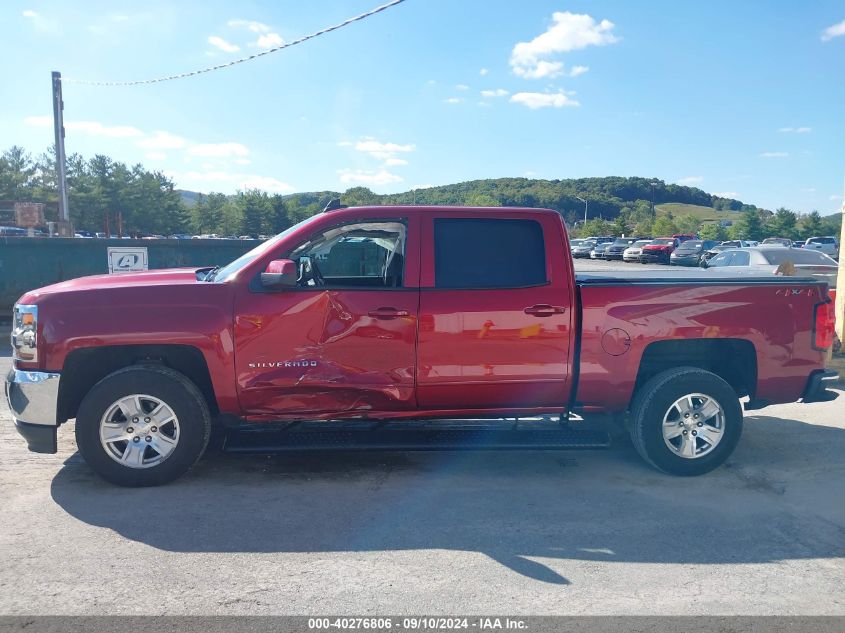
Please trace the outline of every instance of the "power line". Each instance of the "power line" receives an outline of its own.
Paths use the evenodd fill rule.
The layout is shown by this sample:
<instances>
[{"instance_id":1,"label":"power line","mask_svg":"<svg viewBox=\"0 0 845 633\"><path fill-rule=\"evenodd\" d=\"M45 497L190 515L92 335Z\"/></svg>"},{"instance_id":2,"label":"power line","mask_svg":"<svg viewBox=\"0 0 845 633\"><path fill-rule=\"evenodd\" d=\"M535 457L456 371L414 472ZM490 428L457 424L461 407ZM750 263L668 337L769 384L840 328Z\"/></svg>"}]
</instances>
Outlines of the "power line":
<instances>
[{"instance_id":1,"label":"power line","mask_svg":"<svg viewBox=\"0 0 845 633\"><path fill-rule=\"evenodd\" d=\"M152 79L129 81L115 81L111 82L84 80L69 78L61 78L62 82L82 85L97 86L131 86L151 84L185 78L207 73L240 64L296 45L317 37L339 29L383 11L404 2L406 0L391 0L391 1L339 23L267 50L221 64L201 69Z\"/></svg>"}]
</instances>

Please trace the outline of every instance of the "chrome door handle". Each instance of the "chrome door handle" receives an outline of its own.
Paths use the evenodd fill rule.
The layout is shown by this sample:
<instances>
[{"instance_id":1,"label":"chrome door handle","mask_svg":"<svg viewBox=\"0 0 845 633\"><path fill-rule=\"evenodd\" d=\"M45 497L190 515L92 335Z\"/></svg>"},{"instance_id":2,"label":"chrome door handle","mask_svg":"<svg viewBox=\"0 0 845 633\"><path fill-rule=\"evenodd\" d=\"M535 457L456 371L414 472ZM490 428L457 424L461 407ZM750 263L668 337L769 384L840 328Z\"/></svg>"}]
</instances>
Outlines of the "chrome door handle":
<instances>
[{"instance_id":1,"label":"chrome door handle","mask_svg":"<svg viewBox=\"0 0 845 633\"><path fill-rule=\"evenodd\" d=\"M411 316L409 312L405 310L400 310L389 307L384 307L368 312L368 316L379 319L392 319Z\"/></svg>"},{"instance_id":2,"label":"chrome door handle","mask_svg":"<svg viewBox=\"0 0 845 633\"><path fill-rule=\"evenodd\" d=\"M524 313L527 314L540 317L548 317L553 315L565 313L566 307L554 306L547 304L538 304L533 306L527 307L524 309Z\"/></svg>"}]
</instances>

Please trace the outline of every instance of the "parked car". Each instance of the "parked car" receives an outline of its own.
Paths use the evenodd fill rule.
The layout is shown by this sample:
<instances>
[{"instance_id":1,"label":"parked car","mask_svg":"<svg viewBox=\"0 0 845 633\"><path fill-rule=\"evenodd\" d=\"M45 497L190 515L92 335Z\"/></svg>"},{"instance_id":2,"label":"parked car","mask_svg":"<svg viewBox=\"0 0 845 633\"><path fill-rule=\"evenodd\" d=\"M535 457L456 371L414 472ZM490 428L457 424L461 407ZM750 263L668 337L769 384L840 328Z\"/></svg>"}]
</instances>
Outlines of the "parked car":
<instances>
[{"instance_id":1,"label":"parked car","mask_svg":"<svg viewBox=\"0 0 845 633\"><path fill-rule=\"evenodd\" d=\"M781 238L771 237L763 240L762 245L767 246L778 246L793 247L793 241L787 238Z\"/></svg>"},{"instance_id":2,"label":"parked car","mask_svg":"<svg viewBox=\"0 0 845 633\"><path fill-rule=\"evenodd\" d=\"M628 262L639 262L642 251L642 247L652 242L651 238L646 238L638 240L623 252L623 261Z\"/></svg>"},{"instance_id":3,"label":"parked car","mask_svg":"<svg viewBox=\"0 0 845 633\"><path fill-rule=\"evenodd\" d=\"M779 246L761 246L744 249L731 249L721 252L706 263L705 267L723 273L738 275L770 275L777 274L813 278L827 283L829 288L835 289L838 270L838 262L820 252L806 249L796 249Z\"/></svg>"},{"instance_id":4,"label":"parked car","mask_svg":"<svg viewBox=\"0 0 845 633\"><path fill-rule=\"evenodd\" d=\"M605 252L605 259L610 260L623 260L625 250L642 238L636 237L632 238L618 238L608 246Z\"/></svg>"},{"instance_id":5,"label":"parked car","mask_svg":"<svg viewBox=\"0 0 845 633\"><path fill-rule=\"evenodd\" d=\"M700 264L703 268L703 264L708 261L721 252L734 248L735 247L722 245L721 244L712 247L703 253L701 259Z\"/></svg>"},{"instance_id":6,"label":"parked car","mask_svg":"<svg viewBox=\"0 0 845 633\"><path fill-rule=\"evenodd\" d=\"M691 240L697 239L697 236L692 234L674 234L672 237L677 240L679 244L681 244L686 241Z\"/></svg>"},{"instance_id":7,"label":"parked car","mask_svg":"<svg viewBox=\"0 0 845 633\"><path fill-rule=\"evenodd\" d=\"M571 250L572 256L574 258L588 258L591 256L591 252L596 245L596 241L589 239L583 240Z\"/></svg>"},{"instance_id":8,"label":"parked car","mask_svg":"<svg viewBox=\"0 0 845 633\"><path fill-rule=\"evenodd\" d=\"M837 239L832 236L826 236L824 237L811 237L806 240L803 246L806 249L812 249L823 253L835 259L838 259L840 254L840 247Z\"/></svg>"},{"instance_id":9,"label":"parked car","mask_svg":"<svg viewBox=\"0 0 845 633\"><path fill-rule=\"evenodd\" d=\"M670 255L670 264L682 266L699 266L705 252L719 243L714 240L699 240L688 240L680 244Z\"/></svg>"},{"instance_id":10,"label":"parked car","mask_svg":"<svg viewBox=\"0 0 845 633\"><path fill-rule=\"evenodd\" d=\"M721 246L726 246L734 248L745 248L750 246L749 242L745 240L730 240L721 242Z\"/></svg>"},{"instance_id":11,"label":"parked car","mask_svg":"<svg viewBox=\"0 0 845 633\"><path fill-rule=\"evenodd\" d=\"M669 237L653 239L650 244L643 246L640 258L641 263L660 263L669 264L671 254L679 244L677 238Z\"/></svg>"},{"instance_id":12,"label":"parked car","mask_svg":"<svg viewBox=\"0 0 845 633\"><path fill-rule=\"evenodd\" d=\"M76 444L83 459L106 480L124 486L159 485L176 479L198 461L216 428L227 451L254 452L300 449L457 449L602 448L610 443L607 431L563 425L570 412L625 418L636 450L651 466L676 475L701 475L721 465L733 452L742 434L743 410L779 403L831 401L839 394L827 386L837 375L824 367L834 336L834 314L824 283L802 279L693 275L654 276L574 273L564 224L558 211L538 209L380 206L342 209L316 214L223 267L157 270L73 279L23 294L13 310L12 360L4 392L16 427L34 452L57 453L57 426L74 419ZM468 426L457 418L493 421Z\"/></svg>"},{"instance_id":13,"label":"parked car","mask_svg":"<svg viewBox=\"0 0 845 633\"><path fill-rule=\"evenodd\" d=\"M803 246L803 242L797 241L793 241L792 243L792 247L795 248L802 248Z\"/></svg>"},{"instance_id":14,"label":"parked car","mask_svg":"<svg viewBox=\"0 0 845 633\"><path fill-rule=\"evenodd\" d=\"M590 259L605 259L607 249L611 246L612 242L605 242L596 244L590 253Z\"/></svg>"},{"instance_id":15,"label":"parked car","mask_svg":"<svg viewBox=\"0 0 845 633\"><path fill-rule=\"evenodd\" d=\"M0 237L27 237L27 230L23 228L17 227L0 226Z\"/></svg>"}]
</instances>

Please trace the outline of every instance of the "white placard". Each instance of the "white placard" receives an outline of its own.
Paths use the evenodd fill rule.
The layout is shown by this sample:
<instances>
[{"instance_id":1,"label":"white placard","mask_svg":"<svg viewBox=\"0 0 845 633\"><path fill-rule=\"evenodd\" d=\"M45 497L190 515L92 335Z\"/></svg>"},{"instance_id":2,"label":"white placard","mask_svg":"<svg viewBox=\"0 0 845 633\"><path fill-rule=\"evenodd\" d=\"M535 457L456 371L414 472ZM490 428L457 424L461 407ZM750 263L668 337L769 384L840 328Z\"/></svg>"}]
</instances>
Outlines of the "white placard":
<instances>
[{"instance_id":1,"label":"white placard","mask_svg":"<svg viewBox=\"0 0 845 633\"><path fill-rule=\"evenodd\" d=\"M109 274L143 271L148 270L148 252L147 247L108 247L107 249Z\"/></svg>"}]
</instances>

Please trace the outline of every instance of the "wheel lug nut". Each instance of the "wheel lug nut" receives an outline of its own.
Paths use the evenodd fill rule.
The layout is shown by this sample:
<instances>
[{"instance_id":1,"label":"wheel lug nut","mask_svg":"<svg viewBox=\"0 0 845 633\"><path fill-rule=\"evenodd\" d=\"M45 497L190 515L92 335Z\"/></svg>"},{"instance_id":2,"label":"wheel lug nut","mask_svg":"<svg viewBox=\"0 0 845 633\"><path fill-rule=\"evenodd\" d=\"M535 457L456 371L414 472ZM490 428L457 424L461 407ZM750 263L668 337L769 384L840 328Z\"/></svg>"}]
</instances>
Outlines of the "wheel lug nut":
<instances>
[{"instance_id":1,"label":"wheel lug nut","mask_svg":"<svg viewBox=\"0 0 845 633\"><path fill-rule=\"evenodd\" d=\"M689 413L685 413L684 416L685 418L689 418Z\"/></svg>"},{"instance_id":2,"label":"wheel lug nut","mask_svg":"<svg viewBox=\"0 0 845 633\"><path fill-rule=\"evenodd\" d=\"M130 434L134 432L134 429L132 427L128 427L126 430L127 433Z\"/></svg>"},{"instance_id":3,"label":"wheel lug nut","mask_svg":"<svg viewBox=\"0 0 845 633\"><path fill-rule=\"evenodd\" d=\"M145 423L149 423L150 422L150 418L149 417L145 417L144 420Z\"/></svg>"},{"instance_id":4,"label":"wheel lug nut","mask_svg":"<svg viewBox=\"0 0 845 633\"><path fill-rule=\"evenodd\" d=\"M150 432L157 432L157 430L158 430L156 426L152 426L150 430L152 431Z\"/></svg>"},{"instance_id":5,"label":"wheel lug nut","mask_svg":"<svg viewBox=\"0 0 845 633\"><path fill-rule=\"evenodd\" d=\"M697 424L698 427L702 427L703 425L703 423L699 421Z\"/></svg>"},{"instance_id":6,"label":"wheel lug nut","mask_svg":"<svg viewBox=\"0 0 845 633\"><path fill-rule=\"evenodd\" d=\"M133 439L133 442L137 442L136 443L140 441L140 438L137 436L136 435Z\"/></svg>"},{"instance_id":7,"label":"wheel lug nut","mask_svg":"<svg viewBox=\"0 0 845 633\"><path fill-rule=\"evenodd\" d=\"M139 419L138 417L133 417L133 421L134 423L138 423Z\"/></svg>"},{"instance_id":8,"label":"wheel lug nut","mask_svg":"<svg viewBox=\"0 0 845 633\"><path fill-rule=\"evenodd\" d=\"M152 439L150 436L146 436L145 439L146 442L151 442L151 438Z\"/></svg>"},{"instance_id":9,"label":"wheel lug nut","mask_svg":"<svg viewBox=\"0 0 845 633\"><path fill-rule=\"evenodd\" d=\"M696 413L694 416L695 419L698 419L699 417L698 413L697 415Z\"/></svg>"},{"instance_id":10,"label":"wheel lug nut","mask_svg":"<svg viewBox=\"0 0 845 633\"><path fill-rule=\"evenodd\" d=\"M686 431L685 429L683 432L683 435L687 435L688 433L687 429Z\"/></svg>"},{"instance_id":11,"label":"wheel lug nut","mask_svg":"<svg viewBox=\"0 0 845 633\"><path fill-rule=\"evenodd\" d=\"M697 436L697 431L693 430L692 433L693 436Z\"/></svg>"}]
</instances>

